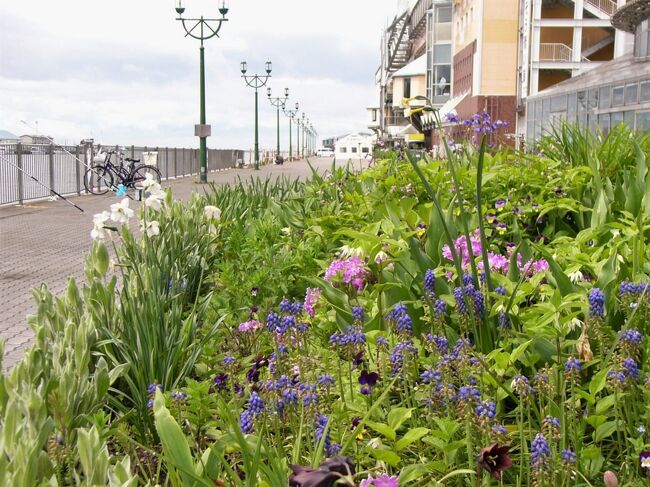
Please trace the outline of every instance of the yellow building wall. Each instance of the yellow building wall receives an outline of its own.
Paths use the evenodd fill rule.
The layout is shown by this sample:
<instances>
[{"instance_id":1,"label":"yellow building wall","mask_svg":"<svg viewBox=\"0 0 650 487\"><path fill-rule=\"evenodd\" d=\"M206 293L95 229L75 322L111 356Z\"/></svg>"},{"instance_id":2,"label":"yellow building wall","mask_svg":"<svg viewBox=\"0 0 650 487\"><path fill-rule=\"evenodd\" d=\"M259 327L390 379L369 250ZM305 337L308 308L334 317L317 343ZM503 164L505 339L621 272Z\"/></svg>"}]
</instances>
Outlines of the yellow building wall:
<instances>
[{"instance_id":1,"label":"yellow building wall","mask_svg":"<svg viewBox=\"0 0 650 487\"><path fill-rule=\"evenodd\" d=\"M393 106L397 107L402 105L402 101L404 97L404 77L393 77ZM426 75L419 75L417 76L411 76L411 97L419 95L426 96Z\"/></svg>"},{"instance_id":2,"label":"yellow building wall","mask_svg":"<svg viewBox=\"0 0 650 487\"><path fill-rule=\"evenodd\" d=\"M480 4L482 0L454 0L453 5L453 16L452 21L453 43L452 41L454 55L476 39L478 33L479 21Z\"/></svg>"},{"instance_id":3,"label":"yellow building wall","mask_svg":"<svg viewBox=\"0 0 650 487\"><path fill-rule=\"evenodd\" d=\"M482 55L481 64L482 73L480 91L480 95L516 95L518 47L518 36L519 0L484 0L483 15Z\"/></svg>"}]
</instances>

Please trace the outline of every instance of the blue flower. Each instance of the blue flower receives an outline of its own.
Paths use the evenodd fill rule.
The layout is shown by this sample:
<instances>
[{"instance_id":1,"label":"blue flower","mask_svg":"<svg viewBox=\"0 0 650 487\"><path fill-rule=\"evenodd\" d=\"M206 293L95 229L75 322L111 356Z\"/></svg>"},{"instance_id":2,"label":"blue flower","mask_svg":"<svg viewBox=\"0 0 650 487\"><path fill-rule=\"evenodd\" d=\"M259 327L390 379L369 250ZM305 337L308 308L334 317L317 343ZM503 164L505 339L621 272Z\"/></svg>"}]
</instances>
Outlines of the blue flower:
<instances>
[{"instance_id":1,"label":"blue flower","mask_svg":"<svg viewBox=\"0 0 650 487\"><path fill-rule=\"evenodd\" d=\"M536 469L545 466L550 456L551 451L546 439L542 433L538 433L535 438L532 442L531 447L531 466Z\"/></svg>"},{"instance_id":2,"label":"blue flower","mask_svg":"<svg viewBox=\"0 0 650 487\"><path fill-rule=\"evenodd\" d=\"M247 434L251 434L254 430L254 417L253 413L249 410L244 410L240 416L240 425L242 433Z\"/></svg>"},{"instance_id":3,"label":"blue flower","mask_svg":"<svg viewBox=\"0 0 650 487\"><path fill-rule=\"evenodd\" d=\"M570 449L563 449L561 452L562 458L564 462L569 463L576 463L577 460L577 456L575 452L574 452Z\"/></svg>"},{"instance_id":4,"label":"blue flower","mask_svg":"<svg viewBox=\"0 0 650 487\"><path fill-rule=\"evenodd\" d=\"M427 296L431 298L435 297L435 275L433 269L427 269L425 273L424 282L424 289Z\"/></svg>"},{"instance_id":5,"label":"blue flower","mask_svg":"<svg viewBox=\"0 0 650 487\"><path fill-rule=\"evenodd\" d=\"M352 315L353 321L354 321L359 324L363 323L364 321L364 311L363 307L359 306L354 306L352 309Z\"/></svg>"},{"instance_id":6,"label":"blue flower","mask_svg":"<svg viewBox=\"0 0 650 487\"><path fill-rule=\"evenodd\" d=\"M600 318L604 317L604 309L605 297L604 293L601 289L597 288L592 288L589 293L588 299L589 301L589 315L593 318Z\"/></svg>"}]
</instances>

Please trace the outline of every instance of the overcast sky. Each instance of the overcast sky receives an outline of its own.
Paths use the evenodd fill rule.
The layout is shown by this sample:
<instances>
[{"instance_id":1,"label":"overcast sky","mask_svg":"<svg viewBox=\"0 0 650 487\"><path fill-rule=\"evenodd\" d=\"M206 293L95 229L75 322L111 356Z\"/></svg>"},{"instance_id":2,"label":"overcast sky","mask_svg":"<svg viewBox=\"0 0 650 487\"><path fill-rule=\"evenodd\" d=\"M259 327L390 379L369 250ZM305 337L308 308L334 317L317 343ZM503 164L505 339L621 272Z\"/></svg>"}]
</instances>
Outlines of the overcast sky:
<instances>
[{"instance_id":1,"label":"overcast sky","mask_svg":"<svg viewBox=\"0 0 650 487\"><path fill-rule=\"evenodd\" d=\"M75 143L87 136L108 144L194 147L199 141L193 136L199 113L199 41L184 37L184 30L175 19L174 0L14 0L2 0L0 7L0 128L18 135L34 132L19 121L23 119L60 142ZM395 14L399 0L230 0L229 22L224 23L219 38L205 42L207 121L213 125L208 147L227 148L251 148L253 141L254 93L240 77L239 62L246 59L250 73L263 72L266 60L273 61L273 72L269 84L277 95L289 86L291 103L298 101L322 138L367 129L366 107L377 103L373 76L378 65L381 30ZM276 110L268 103L265 91L260 94L260 142L263 147L275 147ZM185 17L217 15L218 0L184 0ZM288 120L281 115L282 144L286 150Z\"/></svg>"}]
</instances>

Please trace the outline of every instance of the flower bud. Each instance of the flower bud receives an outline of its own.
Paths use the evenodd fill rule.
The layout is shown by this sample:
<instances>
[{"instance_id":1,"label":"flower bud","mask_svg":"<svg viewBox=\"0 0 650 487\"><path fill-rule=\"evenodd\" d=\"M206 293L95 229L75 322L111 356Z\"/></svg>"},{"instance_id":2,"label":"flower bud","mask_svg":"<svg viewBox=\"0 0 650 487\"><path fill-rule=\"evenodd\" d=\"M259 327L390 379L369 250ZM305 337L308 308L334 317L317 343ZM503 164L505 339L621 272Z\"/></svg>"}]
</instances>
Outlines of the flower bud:
<instances>
[{"instance_id":1,"label":"flower bud","mask_svg":"<svg viewBox=\"0 0 650 487\"><path fill-rule=\"evenodd\" d=\"M606 471L604 474L604 481L605 487L618 487L619 485L618 480L615 474L611 471Z\"/></svg>"}]
</instances>

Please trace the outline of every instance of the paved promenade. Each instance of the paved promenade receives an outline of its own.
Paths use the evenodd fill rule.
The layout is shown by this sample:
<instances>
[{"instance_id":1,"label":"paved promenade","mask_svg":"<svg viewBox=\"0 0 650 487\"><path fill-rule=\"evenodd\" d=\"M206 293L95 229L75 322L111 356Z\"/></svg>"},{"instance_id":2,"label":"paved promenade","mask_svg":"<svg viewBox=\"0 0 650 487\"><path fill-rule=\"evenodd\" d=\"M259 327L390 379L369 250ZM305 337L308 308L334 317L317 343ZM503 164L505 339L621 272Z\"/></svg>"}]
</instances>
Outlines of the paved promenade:
<instances>
[{"instance_id":1,"label":"paved promenade","mask_svg":"<svg viewBox=\"0 0 650 487\"><path fill-rule=\"evenodd\" d=\"M19 206L0 206L0 337L6 339L4 365L9 368L21 357L24 350L31 342L33 335L25 317L34 312L35 307L31 290L44 282L56 296L64 291L68 276L74 276L79 283L84 281L83 268L84 258L91 245L90 232L93 226L92 219L94 214L109 209L110 204L121 200L111 193L102 196L88 195L70 198L73 202L85 210L83 214L64 201L41 201ZM294 179L307 179L312 173L306 162L297 161L279 166L263 166L259 172L248 169L235 169L208 174L209 181L224 184L253 177L270 178L286 177ZM175 199L187 200L193 191L202 193L210 187L196 183L195 176L162 182L163 187L171 187ZM322 174L331 167L331 159L316 158L309 162ZM132 207L140 203L132 201Z\"/></svg>"}]
</instances>

